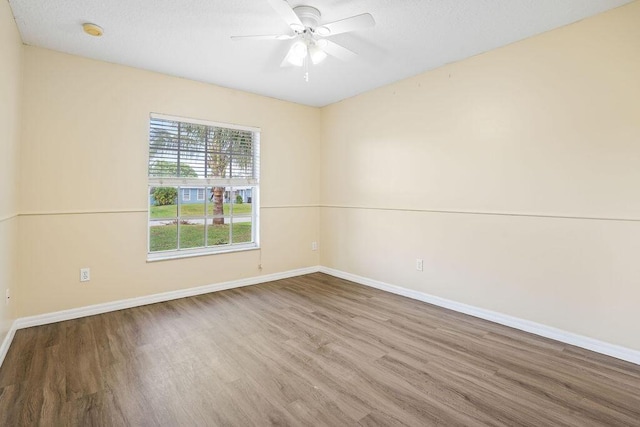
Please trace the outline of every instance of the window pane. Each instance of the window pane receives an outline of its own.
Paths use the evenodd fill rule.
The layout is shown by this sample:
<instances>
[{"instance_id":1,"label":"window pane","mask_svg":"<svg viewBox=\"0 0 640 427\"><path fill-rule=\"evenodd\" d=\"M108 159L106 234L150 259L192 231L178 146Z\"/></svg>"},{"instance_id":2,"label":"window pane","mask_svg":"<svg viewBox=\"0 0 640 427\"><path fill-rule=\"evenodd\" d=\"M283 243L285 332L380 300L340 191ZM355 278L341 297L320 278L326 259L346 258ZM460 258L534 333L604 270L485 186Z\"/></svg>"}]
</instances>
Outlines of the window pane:
<instances>
[{"instance_id":1,"label":"window pane","mask_svg":"<svg viewBox=\"0 0 640 427\"><path fill-rule=\"evenodd\" d=\"M232 243L236 244L239 243L246 243L252 241L252 223L250 217L234 217L232 225Z\"/></svg>"},{"instance_id":2,"label":"window pane","mask_svg":"<svg viewBox=\"0 0 640 427\"><path fill-rule=\"evenodd\" d=\"M202 178L207 176L205 168L208 146L213 134L213 128L202 125L152 118L150 125L149 177L181 177Z\"/></svg>"},{"instance_id":3,"label":"window pane","mask_svg":"<svg viewBox=\"0 0 640 427\"><path fill-rule=\"evenodd\" d=\"M174 187L151 187L150 190L149 200L150 206L150 216L153 219L168 218L177 218L177 202L178 190Z\"/></svg>"},{"instance_id":4,"label":"window pane","mask_svg":"<svg viewBox=\"0 0 640 427\"><path fill-rule=\"evenodd\" d=\"M230 207L229 202L232 191L232 187L207 187L207 195L209 206L207 215L211 217L212 216L221 217L230 215Z\"/></svg>"},{"instance_id":5,"label":"window pane","mask_svg":"<svg viewBox=\"0 0 640 427\"><path fill-rule=\"evenodd\" d=\"M232 214L234 217L238 215L246 215L251 216L252 210L251 197L252 191L252 187L233 187L233 195Z\"/></svg>"},{"instance_id":6,"label":"window pane","mask_svg":"<svg viewBox=\"0 0 640 427\"><path fill-rule=\"evenodd\" d=\"M183 218L204 217L205 211L204 188L199 188L195 187L191 188L185 187L181 187L181 196L182 196L180 208L180 216ZM197 198L203 196L199 199Z\"/></svg>"},{"instance_id":7,"label":"window pane","mask_svg":"<svg viewBox=\"0 0 640 427\"><path fill-rule=\"evenodd\" d=\"M186 221L182 220L180 223L180 249L204 247L204 233L205 227L203 219Z\"/></svg>"},{"instance_id":8,"label":"window pane","mask_svg":"<svg viewBox=\"0 0 640 427\"><path fill-rule=\"evenodd\" d=\"M149 176L153 177L166 176L176 176L178 167L179 129L179 125L177 122L152 118L150 124L149 166Z\"/></svg>"},{"instance_id":9,"label":"window pane","mask_svg":"<svg viewBox=\"0 0 640 427\"><path fill-rule=\"evenodd\" d=\"M230 163L230 171L231 177L236 178L249 178L254 177L253 158L251 155L235 155Z\"/></svg>"},{"instance_id":10,"label":"window pane","mask_svg":"<svg viewBox=\"0 0 640 427\"><path fill-rule=\"evenodd\" d=\"M229 244L229 218L215 218L209 221L207 228L208 237L208 241L207 245L210 246L224 245Z\"/></svg>"},{"instance_id":11,"label":"window pane","mask_svg":"<svg viewBox=\"0 0 640 427\"><path fill-rule=\"evenodd\" d=\"M229 178L237 175L231 171L237 168L247 170L246 161L253 162L253 136L252 132L239 130L214 127L212 134L212 138L207 145L207 161L210 177L219 178ZM239 159L244 156L250 157L248 159Z\"/></svg>"},{"instance_id":12,"label":"window pane","mask_svg":"<svg viewBox=\"0 0 640 427\"><path fill-rule=\"evenodd\" d=\"M149 223L149 244L151 252L173 250L177 250L177 226L175 221L163 221L151 220Z\"/></svg>"},{"instance_id":13,"label":"window pane","mask_svg":"<svg viewBox=\"0 0 640 427\"><path fill-rule=\"evenodd\" d=\"M187 123L181 123L180 129L181 131L181 153L180 157L181 163L188 167L188 170L181 170L181 177L205 177L205 171L207 144L211 133L207 126Z\"/></svg>"}]
</instances>

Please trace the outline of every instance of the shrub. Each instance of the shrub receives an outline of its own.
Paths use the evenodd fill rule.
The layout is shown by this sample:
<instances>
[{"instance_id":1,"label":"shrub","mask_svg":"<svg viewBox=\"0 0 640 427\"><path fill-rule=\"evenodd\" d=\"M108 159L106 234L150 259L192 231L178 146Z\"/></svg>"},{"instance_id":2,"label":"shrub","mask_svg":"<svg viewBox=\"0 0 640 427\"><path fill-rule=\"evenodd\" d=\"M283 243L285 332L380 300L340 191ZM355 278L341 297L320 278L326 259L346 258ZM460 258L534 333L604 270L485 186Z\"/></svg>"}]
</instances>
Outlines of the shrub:
<instances>
[{"instance_id":1,"label":"shrub","mask_svg":"<svg viewBox=\"0 0 640 427\"><path fill-rule=\"evenodd\" d=\"M236 194L235 203L238 204L242 204L243 202L242 196L239 193L237 196Z\"/></svg>"},{"instance_id":2,"label":"shrub","mask_svg":"<svg viewBox=\"0 0 640 427\"><path fill-rule=\"evenodd\" d=\"M178 192L176 188L172 187L158 187L153 190L153 196L158 206L172 205L177 203L177 198Z\"/></svg>"}]
</instances>

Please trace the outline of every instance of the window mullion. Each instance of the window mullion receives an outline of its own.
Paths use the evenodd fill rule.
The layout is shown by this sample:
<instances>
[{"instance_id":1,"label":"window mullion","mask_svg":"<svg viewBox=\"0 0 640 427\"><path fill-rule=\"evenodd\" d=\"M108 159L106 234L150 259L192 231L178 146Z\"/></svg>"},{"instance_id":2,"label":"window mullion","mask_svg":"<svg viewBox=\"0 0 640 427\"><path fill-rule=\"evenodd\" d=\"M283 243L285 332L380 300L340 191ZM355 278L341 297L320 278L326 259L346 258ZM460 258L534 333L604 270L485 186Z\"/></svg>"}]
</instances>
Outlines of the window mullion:
<instances>
[{"instance_id":1,"label":"window mullion","mask_svg":"<svg viewBox=\"0 0 640 427\"><path fill-rule=\"evenodd\" d=\"M177 154L177 163L176 176L180 177L181 157L181 150L182 146L181 135L181 124L182 123L178 122L178 133Z\"/></svg>"},{"instance_id":2,"label":"window mullion","mask_svg":"<svg viewBox=\"0 0 640 427\"><path fill-rule=\"evenodd\" d=\"M232 231L233 227L233 209L234 203L233 205L234 193L234 189L233 187L229 187L229 206L227 215L229 220L229 228L228 232L229 236L229 245L233 245L233 235Z\"/></svg>"},{"instance_id":3,"label":"window mullion","mask_svg":"<svg viewBox=\"0 0 640 427\"><path fill-rule=\"evenodd\" d=\"M204 207L205 211L204 212L204 230L205 234L204 237L205 239L204 244L205 248L209 246L208 243L208 229L209 231L208 222L208 205L209 203L207 195L207 187L204 187L205 206Z\"/></svg>"},{"instance_id":4,"label":"window mullion","mask_svg":"<svg viewBox=\"0 0 640 427\"><path fill-rule=\"evenodd\" d=\"M181 187L177 187L178 191L177 190L176 213L176 217L177 237L177 241L176 250L180 250L180 221L181 215L180 217L181 207L181 200L180 193L183 189Z\"/></svg>"}]
</instances>

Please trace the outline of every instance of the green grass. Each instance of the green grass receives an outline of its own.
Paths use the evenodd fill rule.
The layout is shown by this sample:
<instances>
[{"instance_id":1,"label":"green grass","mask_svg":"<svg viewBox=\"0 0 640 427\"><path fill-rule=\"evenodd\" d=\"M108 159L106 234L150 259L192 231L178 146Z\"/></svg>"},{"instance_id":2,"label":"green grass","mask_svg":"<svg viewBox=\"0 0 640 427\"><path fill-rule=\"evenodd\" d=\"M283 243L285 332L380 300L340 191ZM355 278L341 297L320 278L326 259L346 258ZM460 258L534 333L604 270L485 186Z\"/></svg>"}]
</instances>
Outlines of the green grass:
<instances>
[{"instance_id":1,"label":"green grass","mask_svg":"<svg viewBox=\"0 0 640 427\"><path fill-rule=\"evenodd\" d=\"M150 248L151 252L174 250L178 249L177 240L177 227L175 223L170 225L156 226L150 227ZM191 248L204 247L205 226L201 224L191 225L180 224L180 249ZM229 225L214 225L208 224L208 246L224 245L229 243ZM251 242L251 223L236 223L232 225L233 229L233 243Z\"/></svg>"},{"instance_id":2,"label":"green grass","mask_svg":"<svg viewBox=\"0 0 640 427\"><path fill-rule=\"evenodd\" d=\"M165 218L175 218L177 213L177 205L168 205L164 206L150 206L150 216L152 219ZM181 217L200 217L204 216L204 202L201 203L181 204ZM237 204L233 203L233 215L244 214L251 214L251 210L252 204L248 203ZM229 215L231 211L231 204L225 202L224 207L224 215ZM209 202L207 209L207 216L213 216L213 204Z\"/></svg>"}]
</instances>

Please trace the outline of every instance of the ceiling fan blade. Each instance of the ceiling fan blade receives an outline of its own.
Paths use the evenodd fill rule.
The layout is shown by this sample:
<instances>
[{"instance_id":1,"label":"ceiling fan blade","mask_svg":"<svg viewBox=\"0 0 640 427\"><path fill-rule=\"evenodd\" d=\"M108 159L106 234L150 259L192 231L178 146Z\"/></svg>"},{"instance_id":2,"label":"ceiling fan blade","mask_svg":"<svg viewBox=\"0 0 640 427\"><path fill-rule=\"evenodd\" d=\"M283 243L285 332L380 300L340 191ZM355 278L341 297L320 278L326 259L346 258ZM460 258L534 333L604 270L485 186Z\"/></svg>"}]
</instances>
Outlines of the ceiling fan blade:
<instances>
[{"instance_id":1,"label":"ceiling fan blade","mask_svg":"<svg viewBox=\"0 0 640 427\"><path fill-rule=\"evenodd\" d=\"M347 61L353 58L358 54L334 42L325 39L321 45L320 45L322 49L328 54L341 60Z\"/></svg>"},{"instance_id":2,"label":"ceiling fan blade","mask_svg":"<svg viewBox=\"0 0 640 427\"><path fill-rule=\"evenodd\" d=\"M317 28L316 32L321 35L326 36L330 36L347 32L355 31L375 26L375 21L372 15L368 13L365 13L329 23L323 25Z\"/></svg>"},{"instance_id":3,"label":"ceiling fan blade","mask_svg":"<svg viewBox=\"0 0 640 427\"><path fill-rule=\"evenodd\" d=\"M285 21L289 26L293 28L295 27L304 29L304 26L296 14L286 0L266 0L271 6Z\"/></svg>"},{"instance_id":4,"label":"ceiling fan blade","mask_svg":"<svg viewBox=\"0 0 640 427\"><path fill-rule=\"evenodd\" d=\"M235 41L244 40L289 40L294 38L296 36L288 35L258 35L236 36L231 36L231 39Z\"/></svg>"}]
</instances>

